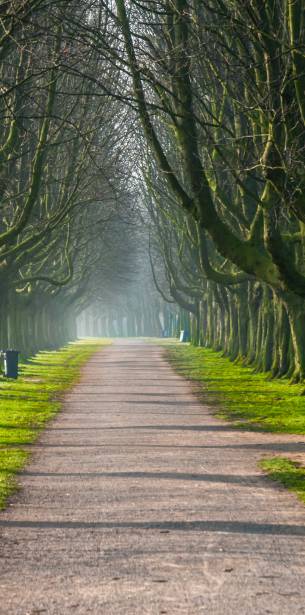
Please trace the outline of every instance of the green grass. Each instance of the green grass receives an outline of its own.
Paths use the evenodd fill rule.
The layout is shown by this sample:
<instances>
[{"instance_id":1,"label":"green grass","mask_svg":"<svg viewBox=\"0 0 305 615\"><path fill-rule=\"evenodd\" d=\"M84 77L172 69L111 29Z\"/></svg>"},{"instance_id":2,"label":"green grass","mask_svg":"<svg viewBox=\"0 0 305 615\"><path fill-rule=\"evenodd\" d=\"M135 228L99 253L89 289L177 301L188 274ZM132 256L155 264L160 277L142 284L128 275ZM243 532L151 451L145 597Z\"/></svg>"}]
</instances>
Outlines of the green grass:
<instances>
[{"instance_id":1,"label":"green grass","mask_svg":"<svg viewBox=\"0 0 305 615\"><path fill-rule=\"evenodd\" d=\"M34 442L47 421L53 417L59 410L61 406L60 395L77 380L81 368L95 351L106 341L99 340L73 342L60 350L49 352L40 352L26 364L21 364L20 375L17 381L0 377L0 508L4 507L9 494L16 489L15 475L24 465L28 457L28 452L21 447Z\"/></svg>"},{"instance_id":2,"label":"green grass","mask_svg":"<svg viewBox=\"0 0 305 615\"><path fill-rule=\"evenodd\" d=\"M305 397L300 395L304 392L304 385L290 385L287 379L277 380L270 380L263 374L254 374L252 369L231 362L219 353L209 349L176 344L168 344L167 350L168 356L176 370L189 379L202 383L203 387L205 400L215 407L215 411L220 418L233 421L234 426L249 429L260 429L268 431L301 434L305 434Z\"/></svg>"},{"instance_id":3,"label":"green grass","mask_svg":"<svg viewBox=\"0 0 305 615\"><path fill-rule=\"evenodd\" d=\"M301 501L305 504L305 468L299 466L299 464L284 457L275 457L262 460L259 464L271 479L281 482L283 485L291 491L295 492Z\"/></svg>"}]
</instances>

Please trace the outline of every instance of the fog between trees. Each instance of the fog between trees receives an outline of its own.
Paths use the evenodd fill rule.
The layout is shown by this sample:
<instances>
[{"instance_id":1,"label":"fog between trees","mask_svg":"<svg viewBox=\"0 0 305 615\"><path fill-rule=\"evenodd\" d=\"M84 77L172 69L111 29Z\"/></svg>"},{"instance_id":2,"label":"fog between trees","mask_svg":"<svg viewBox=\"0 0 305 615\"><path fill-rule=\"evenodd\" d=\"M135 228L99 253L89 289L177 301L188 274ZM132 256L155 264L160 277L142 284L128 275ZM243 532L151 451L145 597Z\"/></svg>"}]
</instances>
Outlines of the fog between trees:
<instances>
[{"instance_id":1,"label":"fog between trees","mask_svg":"<svg viewBox=\"0 0 305 615\"><path fill-rule=\"evenodd\" d=\"M158 334L161 326L171 330L189 327L194 342L220 349L233 359L239 358L275 376L288 374L295 380L305 379L304 247L305 200L304 141L305 103L305 8L303 0L196 1L65 1L27 0L1 3L1 68L1 206L0 267L1 285L1 344L38 347L59 343L74 336L75 318L90 307L90 328L101 333Z\"/></svg>"}]
</instances>

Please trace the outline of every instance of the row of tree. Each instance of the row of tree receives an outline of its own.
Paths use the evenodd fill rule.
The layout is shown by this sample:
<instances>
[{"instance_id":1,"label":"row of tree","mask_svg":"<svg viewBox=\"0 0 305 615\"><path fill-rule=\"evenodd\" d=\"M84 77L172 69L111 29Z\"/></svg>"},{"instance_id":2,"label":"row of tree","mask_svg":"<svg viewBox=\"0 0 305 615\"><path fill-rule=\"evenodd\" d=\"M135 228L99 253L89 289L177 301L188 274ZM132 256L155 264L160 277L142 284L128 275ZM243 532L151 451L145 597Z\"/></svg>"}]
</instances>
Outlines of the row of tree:
<instances>
[{"instance_id":1,"label":"row of tree","mask_svg":"<svg viewBox=\"0 0 305 615\"><path fill-rule=\"evenodd\" d=\"M15 347L27 356L42 347L55 347L76 336L76 317L107 288L126 285L133 267L134 255L134 228L138 205L135 190L132 184L132 159L126 162L124 150L130 138L130 127L126 119L127 111L120 100L106 94L104 83L114 90L117 70L106 62L96 46L88 43L81 35L80 24L102 30L107 22L104 7L83 2L35 0L13 1L0 3L0 114L2 128L0 138L0 347ZM96 75L103 75L100 83Z\"/></svg>"},{"instance_id":2,"label":"row of tree","mask_svg":"<svg viewBox=\"0 0 305 615\"><path fill-rule=\"evenodd\" d=\"M192 334L194 341L222 349L232 358L242 357L262 370L272 370L274 375L290 374L295 381L305 378L305 280L304 259L305 237L305 151L304 147L305 97L305 4L303 0L229 0L162 0L116 0L116 13L109 12L114 24L119 24L119 34L111 49L112 57L121 71L124 92L136 107L147 152L142 168L146 189L146 202L151 215L152 259L155 263L155 277L161 276L159 288L164 297L175 300L186 314L192 314Z\"/></svg>"}]
</instances>

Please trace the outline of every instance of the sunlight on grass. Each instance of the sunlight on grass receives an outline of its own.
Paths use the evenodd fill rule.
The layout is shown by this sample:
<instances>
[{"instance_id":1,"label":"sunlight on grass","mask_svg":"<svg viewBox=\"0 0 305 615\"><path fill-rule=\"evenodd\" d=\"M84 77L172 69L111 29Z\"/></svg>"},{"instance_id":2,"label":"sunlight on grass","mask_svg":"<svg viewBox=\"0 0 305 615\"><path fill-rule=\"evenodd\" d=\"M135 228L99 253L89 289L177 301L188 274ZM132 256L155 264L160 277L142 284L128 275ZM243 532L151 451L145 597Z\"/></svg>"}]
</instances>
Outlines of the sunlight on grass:
<instances>
[{"instance_id":1,"label":"sunlight on grass","mask_svg":"<svg viewBox=\"0 0 305 615\"><path fill-rule=\"evenodd\" d=\"M305 397L300 395L304 389L304 385L290 385L287 379L277 380L270 380L263 374L254 374L252 369L238 364L233 364L219 353L209 349L175 344L167 347L167 354L174 368L187 378L201 383L205 401L214 406L218 417L234 421L234 426L278 432L305 434Z\"/></svg>"},{"instance_id":2,"label":"sunlight on grass","mask_svg":"<svg viewBox=\"0 0 305 615\"><path fill-rule=\"evenodd\" d=\"M7 496L16 488L16 482L14 476L24 465L28 456L27 452L20 447L34 442L46 422L58 412L61 406L60 395L64 390L72 386L78 378L81 368L93 354L104 344L110 341L96 339L92 339L69 344L65 347L56 351L39 353L26 364L21 364L20 377L16 381L0 377L0 508L4 507Z\"/></svg>"},{"instance_id":3,"label":"sunlight on grass","mask_svg":"<svg viewBox=\"0 0 305 615\"><path fill-rule=\"evenodd\" d=\"M17 484L14 478L14 476L24 465L28 457L27 453L21 449L12 449L14 450L0 448L0 509L4 507L7 497L17 488Z\"/></svg>"},{"instance_id":4,"label":"sunlight on grass","mask_svg":"<svg viewBox=\"0 0 305 615\"><path fill-rule=\"evenodd\" d=\"M267 474L272 479L280 482L291 491L295 492L301 501L305 503L305 468L299 466L299 464L284 457L275 457L262 460L259 465Z\"/></svg>"}]
</instances>

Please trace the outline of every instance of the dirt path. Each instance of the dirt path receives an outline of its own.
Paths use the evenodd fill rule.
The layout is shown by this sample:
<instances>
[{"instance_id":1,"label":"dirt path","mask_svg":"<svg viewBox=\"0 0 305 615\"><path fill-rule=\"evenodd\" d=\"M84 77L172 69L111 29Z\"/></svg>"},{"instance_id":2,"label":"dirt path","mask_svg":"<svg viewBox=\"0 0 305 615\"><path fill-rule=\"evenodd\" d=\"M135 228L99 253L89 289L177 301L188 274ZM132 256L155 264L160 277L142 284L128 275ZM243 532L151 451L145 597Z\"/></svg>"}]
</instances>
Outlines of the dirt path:
<instances>
[{"instance_id":1,"label":"dirt path","mask_svg":"<svg viewBox=\"0 0 305 615\"><path fill-rule=\"evenodd\" d=\"M274 450L305 451L305 438L233 431L229 425L211 417L208 408L201 405L192 393L190 385L175 373L162 357L162 349L144 344L119 342L96 355L84 369L82 380L66 398L65 410L44 434L29 466L22 476L22 491L13 499L11 507L0 515L0 613L4 615L60 615L89 613L111 615L207 614L214 615L305 614L305 508L291 495L261 476L255 461Z\"/></svg>"}]
</instances>

